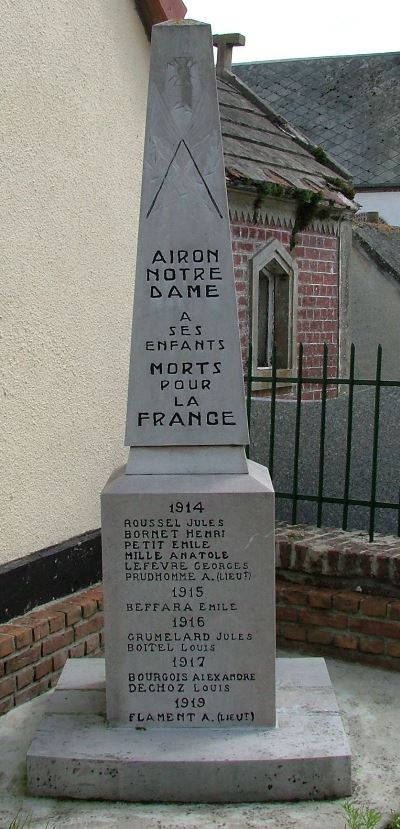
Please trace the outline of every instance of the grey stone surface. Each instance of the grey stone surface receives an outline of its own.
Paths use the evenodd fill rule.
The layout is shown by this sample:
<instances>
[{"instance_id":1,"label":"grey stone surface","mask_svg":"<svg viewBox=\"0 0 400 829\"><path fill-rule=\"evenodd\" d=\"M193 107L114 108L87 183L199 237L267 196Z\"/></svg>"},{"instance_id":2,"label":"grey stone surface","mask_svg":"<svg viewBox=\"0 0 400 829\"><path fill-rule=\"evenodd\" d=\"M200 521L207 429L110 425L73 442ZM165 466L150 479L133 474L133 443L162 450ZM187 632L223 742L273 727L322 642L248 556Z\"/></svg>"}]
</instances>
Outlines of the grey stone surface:
<instances>
[{"instance_id":1,"label":"grey stone surface","mask_svg":"<svg viewBox=\"0 0 400 829\"><path fill-rule=\"evenodd\" d=\"M366 225L355 230L351 259L351 270L352 276L350 284L351 319L351 336L356 348L357 359L356 363L358 376L365 377L375 376L378 344L382 345L382 378L400 382L400 229L387 226L387 231L381 226ZM393 390L400 397L400 388Z\"/></svg>"},{"instance_id":2,"label":"grey stone surface","mask_svg":"<svg viewBox=\"0 0 400 829\"><path fill-rule=\"evenodd\" d=\"M90 829L186 829L293 829L322 829L341 829L344 825L343 800L333 799L320 801L214 804L130 803L114 801L57 799L50 797L34 797L26 792L26 754L34 734L54 692L52 691L11 711L0 718L0 825L8 827L18 811L32 816L32 829L75 829L80 826ZM373 807L387 816L399 811L400 797L400 784L398 770L398 728L400 685L400 673L329 659L327 663L352 752L353 783L352 800L356 805Z\"/></svg>"},{"instance_id":3,"label":"grey stone surface","mask_svg":"<svg viewBox=\"0 0 400 829\"><path fill-rule=\"evenodd\" d=\"M275 723L274 496L268 473L264 467L250 463L248 475L118 475L106 487L102 496L103 569L107 679L107 715L111 723L148 727L240 726L244 723L267 726Z\"/></svg>"},{"instance_id":4,"label":"grey stone surface","mask_svg":"<svg viewBox=\"0 0 400 829\"><path fill-rule=\"evenodd\" d=\"M397 504L399 495L400 445L398 439L398 428L400 405L400 389L385 387L381 388L378 455L377 499ZM375 401L373 389L355 387L354 392L352 455L350 482L350 498L369 500L371 491L371 482L374 412ZM324 478L324 494L333 497L343 498L346 451L348 398L345 393L335 399L327 400ZM321 413L321 403L317 401L307 401L303 403L301 424L299 471L299 493L316 495L318 490L319 448ZM279 400L276 407L276 422L273 483L276 492L292 492L296 406L295 401ZM251 457L259 463L268 463L270 420L270 403L268 399L252 399L251 446ZM398 518L396 510L376 509L376 531L396 535ZM350 506L349 511L348 529L368 530L369 508ZM343 506L324 503L322 526L341 527ZM317 505L298 501L297 523L316 524ZM291 502L276 497L276 516L278 520L291 521Z\"/></svg>"},{"instance_id":5,"label":"grey stone surface","mask_svg":"<svg viewBox=\"0 0 400 829\"><path fill-rule=\"evenodd\" d=\"M393 227L382 222L378 223L371 223L365 222L359 225L355 224L353 231L355 238L384 271L391 274L400 283L400 227Z\"/></svg>"},{"instance_id":6,"label":"grey stone surface","mask_svg":"<svg viewBox=\"0 0 400 829\"><path fill-rule=\"evenodd\" d=\"M48 702L48 713L53 714L85 713L94 714L104 714L106 708L105 693L105 658L82 658L78 660L72 659L67 660L54 692Z\"/></svg>"},{"instance_id":7,"label":"grey stone surface","mask_svg":"<svg viewBox=\"0 0 400 829\"><path fill-rule=\"evenodd\" d=\"M108 728L103 714L88 714L78 699L74 714L69 706L66 713L50 713L45 716L28 752L28 788L31 793L46 796L140 801L225 802L319 799L350 794L350 752L337 707L335 697L323 659L278 660L278 727L267 729L146 729ZM63 682L65 695L78 690L91 696L99 681L101 660L80 660L84 665L84 678L78 679L79 665L67 666L68 682ZM297 684L296 696L290 696Z\"/></svg>"},{"instance_id":8,"label":"grey stone surface","mask_svg":"<svg viewBox=\"0 0 400 829\"><path fill-rule=\"evenodd\" d=\"M183 21L158 25L153 28L140 219L137 257L126 436L127 446L246 445L247 433L228 210L210 26Z\"/></svg>"},{"instance_id":9,"label":"grey stone surface","mask_svg":"<svg viewBox=\"0 0 400 829\"><path fill-rule=\"evenodd\" d=\"M247 463L244 448L239 446L205 446L201 447L189 446L176 447L164 446L157 447L131 447L126 468L126 474L178 474L222 474L230 473L235 474L247 474Z\"/></svg>"}]
</instances>

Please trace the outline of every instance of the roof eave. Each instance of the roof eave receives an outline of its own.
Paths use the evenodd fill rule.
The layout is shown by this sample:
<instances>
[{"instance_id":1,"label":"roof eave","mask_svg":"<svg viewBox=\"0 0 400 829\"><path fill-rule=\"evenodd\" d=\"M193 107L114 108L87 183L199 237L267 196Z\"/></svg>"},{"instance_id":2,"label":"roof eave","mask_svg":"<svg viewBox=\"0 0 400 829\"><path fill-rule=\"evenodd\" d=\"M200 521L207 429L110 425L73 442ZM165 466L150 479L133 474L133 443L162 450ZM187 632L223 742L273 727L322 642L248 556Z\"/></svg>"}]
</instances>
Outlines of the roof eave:
<instances>
[{"instance_id":1,"label":"roof eave","mask_svg":"<svg viewBox=\"0 0 400 829\"><path fill-rule=\"evenodd\" d=\"M335 217L347 215L352 217L358 208L343 195L343 202L333 201L324 198L321 202L321 207L329 209L329 212L332 217ZM240 180L232 181L229 177L229 171L225 170L228 174L226 183L227 189L246 195L254 199L260 196L259 186L260 182L254 181L254 184L245 183L241 183ZM285 195L263 195L262 199L268 199L270 202L276 200L288 204L292 204L296 202L295 196Z\"/></svg>"},{"instance_id":2,"label":"roof eave","mask_svg":"<svg viewBox=\"0 0 400 829\"><path fill-rule=\"evenodd\" d=\"M151 38L151 31L153 25L174 19L182 19L186 16L187 9L182 0L134 0L138 13L149 39Z\"/></svg>"},{"instance_id":3,"label":"roof eave","mask_svg":"<svg viewBox=\"0 0 400 829\"><path fill-rule=\"evenodd\" d=\"M400 183L368 185L356 183L352 186L354 186L356 193L381 192L396 192L400 191Z\"/></svg>"}]
</instances>

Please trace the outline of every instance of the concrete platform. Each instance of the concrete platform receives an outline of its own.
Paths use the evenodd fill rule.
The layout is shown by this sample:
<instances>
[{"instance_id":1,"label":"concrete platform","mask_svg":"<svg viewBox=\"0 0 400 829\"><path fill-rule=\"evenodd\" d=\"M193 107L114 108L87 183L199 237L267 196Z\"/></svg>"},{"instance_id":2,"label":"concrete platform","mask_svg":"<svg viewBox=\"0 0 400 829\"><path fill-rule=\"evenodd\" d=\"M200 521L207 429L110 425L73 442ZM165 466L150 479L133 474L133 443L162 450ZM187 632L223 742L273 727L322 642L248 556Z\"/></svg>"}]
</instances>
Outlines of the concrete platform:
<instances>
[{"instance_id":1,"label":"concrete platform","mask_svg":"<svg viewBox=\"0 0 400 829\"><path fill-rule=\"evenodd\" d=\"M285 659L277 659L278 728L272 729L238 727L229 729L159 728L137 729L107 726L105 715L104 661L99 659L71 660L67 663L49 707L35 735L27 756L28 788L31 794L43 796L132 801L219 803L313 800L345 796L351 793L350 749L343 728L335 696L324 660L319 658Z\"/></svg>"},{"instance_id":2,"label":"concrete platform","mask_svg":"<svg viewBox=\"0 0 400 829\"><path fill-rule=\"evenodd\" d=\"M342 799L280 803L226 804L193 804L133 803L113 801L59 799L30 796L26 788L26 756L29 746L55 692L50 691L0 717L0 827L8 827L19 810L31 819L30 829L156 829L322 829L342 829L345 823ZM327 663L352 751L353 803L374 808L389 818L392 813L400 811L399 735L400 723L400 673L327 658Z\"/></svg>"}]
</instances>

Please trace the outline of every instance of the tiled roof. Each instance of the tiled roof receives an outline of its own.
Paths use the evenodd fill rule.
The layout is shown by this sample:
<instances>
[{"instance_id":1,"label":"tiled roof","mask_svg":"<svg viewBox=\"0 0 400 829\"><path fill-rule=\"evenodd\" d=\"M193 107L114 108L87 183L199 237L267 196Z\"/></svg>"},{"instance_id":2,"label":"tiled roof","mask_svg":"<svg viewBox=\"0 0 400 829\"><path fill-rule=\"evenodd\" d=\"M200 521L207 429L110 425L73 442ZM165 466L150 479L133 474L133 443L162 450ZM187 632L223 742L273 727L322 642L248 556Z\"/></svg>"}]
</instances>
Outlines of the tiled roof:
<instances>
[{"instance_id":1,"label":"tiled roof","mask_svg":"<svg viewBox=\"0 0 400 829\"><path fill-rule=\"evenodd\" d=\"M233 184L254 182L278 185L288 191L292 188L320 192L325 200L340 208L354 206L338 189L333 182L338 179L338 171L319 162L310 151L308 141L265 106L252 92L233 75L227 72L217 78L219 104L225 164L228 180Z\"/></svg>"},{"instance_id":2,"label":"tiled roof","mask_svg":"<svg viewBox=\"0 0 400 829\"><path fill-rule=\"evenodd\" d=\"M269 105L307 135L314 143L321 146L350 171L357 189L364 187L400 187L400 52L391 53L260 62L235 65L232 70Z\"/></svg>"},{"instance_id":3,"label":"tiled roof","mask_svg":"<svg viewBox=\"0 0 400 829\"><path fill-rule=\"evenodd\" d=\"M363 247L378 263L383 269L389 272L400 281L400 229L383 223L376 224L364 223L361 225L355 226L353 232L355 237Z\"/></svg>"}]
</instances>

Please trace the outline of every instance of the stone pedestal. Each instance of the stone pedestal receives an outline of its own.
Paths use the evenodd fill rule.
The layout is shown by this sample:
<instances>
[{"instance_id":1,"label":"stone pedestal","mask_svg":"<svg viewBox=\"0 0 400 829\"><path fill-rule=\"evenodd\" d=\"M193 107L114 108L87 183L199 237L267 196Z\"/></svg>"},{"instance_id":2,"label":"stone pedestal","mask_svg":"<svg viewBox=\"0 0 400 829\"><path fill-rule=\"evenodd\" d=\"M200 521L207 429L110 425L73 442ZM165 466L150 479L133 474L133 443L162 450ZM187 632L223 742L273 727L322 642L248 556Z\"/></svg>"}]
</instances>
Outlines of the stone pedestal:
<instances>
[{"instance_id":1,"label":"stone pedestal","mask_svg":"<svg viewBox=\"0 0 400 829\"><path fill-rule=\"evenodd\" d=\"M109 727L105 717L104 659L84 659L68 661L29 751L27 760L28 788L31 794L49 797L137 801L233 803L242 802L321 799L351 795L350 753L324 660L317 658L277 659L277 703L278 727L188 728Z\"/></svg>"},{"instance_id":2,"label":"stone pedestal","mask_svg":"<svg viewBox=\"0 0 400 829\"><path fill-rule=\"evenodd\" d=\"M190 475L117 475L111 478L102 493L103 581L104 587L107 695L107 718L113 724L147 727L275 726L275 621L274 496L268 470L250 461L248 474Z\"/></svg>"}]
</instances>

